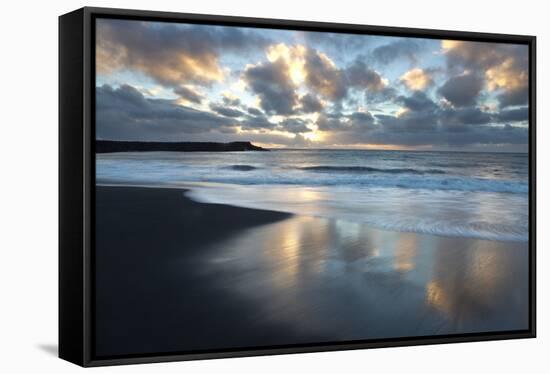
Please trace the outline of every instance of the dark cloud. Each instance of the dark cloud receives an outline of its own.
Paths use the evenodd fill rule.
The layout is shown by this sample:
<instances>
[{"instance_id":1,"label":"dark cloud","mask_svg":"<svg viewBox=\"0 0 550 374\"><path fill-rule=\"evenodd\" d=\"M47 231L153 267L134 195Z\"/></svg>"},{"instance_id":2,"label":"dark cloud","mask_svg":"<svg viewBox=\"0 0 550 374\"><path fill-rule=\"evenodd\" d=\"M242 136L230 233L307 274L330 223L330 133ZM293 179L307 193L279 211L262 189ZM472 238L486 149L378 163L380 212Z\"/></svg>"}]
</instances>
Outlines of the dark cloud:
<instances>
[{"instance_id":1,"label":"dark cloud","mask_svg":"<svg viewBox=\"0 0 550 374\"><path fill-rule=\"evenodd\" d=\"M292 82L288 74L288 66L281 58L272 63L264 63L247 68L244 73L244 79L252 91L260 97L261 106L264 111L271 114L287 115L293 113L293 108L297 103L297 96Z\"/></svg>"},{"instance_id":2,"label":"dark cloud","mask_svg":"<svg viewBox=\"0 0 550 374\"><path fill-rule=\"evenodd\" d=\"M189 134L205 133L234 125L235 121L214 114L175 104L172 100L153 99L145 98L138 90L126 84L118 88L113 88L107 84L96 88L96 133L98 139L131 140L186 140Z\"/></svg>"},{"instance_id":3,"label":"dark cloud","mask_svg":"<svg viewBox=\"0 0 550 374\"><path fill-rule=\"evenodd\" d=\"M223 96L222 100L224 104L224 105L236 107L241 105L241 102L239 98L235 97L233 97Z\"/></svg>"},{"instance_id":4,"label":"dark cloud","mask_svg":"<svg viewBox=\"0 0 550 374\"><path fill-rule=\"evenodd\" d=\"M359 91L364 91L364 98L369 103L378 103L391 100L397 95L397 90L389 85L379 73L371 68L365 63L364 59L360 57L354 61L351 65L347 67L345 71L348 87L352 88Z\"/></svg>"},{"instance_id":5,"label":"dark cloud","mask_svg":"<svg viewBox=\"0 0 550 374\"><path fill-rule=\"evenodd\" d=\"M268 118L262 114L257 115L252 115L248 116L243 120L239 122L240 128L248 130L253 130L268 129L266 130L274 129L276 125L274 123L270 122Z\"/></svg>"},{"instance_id":6,"label":"dark cloud","mask_svg":"<svg viewBox=\"0 0 550 374\"><path fill-rule=\"evenodd\" d=\"M255 116L260 116L264 114L261 110L260 110L256 108L251 107L247 108L247 112L252 115Z\"/></svg>"},{"instance_id":7,"label":"dark cloud","mask_svg":"<svg viewBox=\"0 0 550 374\"><path fill-rule=\"evenodd\" d=\"M175 88L174 89L174 93L186 100L193 103L200 104L204 98L201 94L184 86L180 86Z\"/></svg>"},{"instance_id":8,"label":"dark cloud","mask_svg":"<svg viewBox=\"0 0 550 374\"><path fill-rule=\"evenodd\" d=\"M369 126L373 124L374 124L375 119L373 115L369 112L355 112L348 116L348 117L352 124L352 125L356 127L361 126Z\"/></svg>"},{"instance_id":9,"label":"dark cloud","mask_svg":"<svg viewBox=\"0 0 550 374\"><path fill-rule=\"evenodd\" d=\"M397 101L407 109L398 116L377 114L373 115L369 112L354 112L347 114L336 112L321 112L316 124L321 131L328 131L328 141L340 144L388 144L412 146L419 145L446 146L466 146L478 144L527 144L528 127L509 126L508 123L524 123L529 115L527 107L488 112L472 106L458 108L439 106L422 92L416 92L407 97L399 97ZM230 141L242 139L283 144L291 146L302 146L306 140L302 137L290 138L267 134L268 130L276 129L297 134L310 131L307 126L308 122L298 118L289 118L275 125L259 110L252 108L246 113L220 105L211 108L222 115L202 111L179 105L175 101L147 98L135 88L126 85L116 88L105 85L96 88L96 101L97 105L96 124L97 138L102 139L133 140L190 140ZM244 130L260 130L260 134L237 132L237 126ZM238 114L241 119L229 118Z\"/></svg>"},{"instance_id":10,"label":"dark cloud","mask_svg":"<svg viewBox=\"0 0 550 374\"><path fill-rule=\"evenodd\" d=\"M364 57L359 57L351 64L345 68L341 69L337 67L324 55L314 50L308 50L306 57L305 69L308 72L306 82L310 89L331 101L335 108L341 108L341 103L348 97L348 93L352 90L363 92L366 101L370 103L378 103L390 100L397 95L395 88L389 86L381 75L366 64Z\"/></svg>"},{"instance_id":11,"label":"dark cloud","mask_svg":"<svg viewBox=\"0 0 550 374\"><path fill-rule=\"evenodd\" d=\"M501 93L497 96L501 108L505 108L511 106L515 106L524 105L528 104L528 97L529 99L528 90L528 85L526 84L513 89L507 90Z\"/></svg>"},{"instance_id":12,"label":"dark cloud","mask_svg":"<svg viewBox=\"0 0 550 374\"><path fill-rule=\"evenodd\" d=\"M340 113L322 113L318 118L316 123L320 131L332 131L336 132L345 131L356 131L358 132L368 130L375 122L375 117L369 112L354 112L348 115L344 115Z\"/></svg>"},{"instance_id":13,"label":"dark cloud","mask_svg":"<svg viewBox=\"0 0 550 374\"><path fill-rule=\"evenodd\" d=\"M499 144L518 145L527 144L527 127L517 127L505 125L507 123L524 121L527 115L527 108L522 108L497 112L488 112L474 106L462 107L441 106L422 91L415 91L409 96L398 96L395 101L406 109L398 115L372 114L368 112L357 112L347 115L339 113L322 113L317 122L319 129L329 131L328 140L334 144L388 144L406 146L462 147L483 144Z\"/></svg>"},{"instance_id":14,"label":"dark cloud","mask_svg":"<svg viewBox=\"0 0 550 374\"><path fill-rule=\"evenodd\" d=\"M341 101L347 94L347 86L346 77L343 71L339 69L324 55L315 50L308 49L305 58L305 68L307 72L306 83L313 91L325 97L334 101Z\"/></svg>"},{"instance_id":15,"label":"dark cloud","mask_svg":"<svg viewBox=\"0 0 550 374\"><path fill-rule=\"evenodd\" d=\"M298 133L302 133L312 131L306 126L308 122L298 118L288 118L279 123L279 126L281 130L297 134Z\"/></svg>"},{"instance_id":16,"label":"dark cloud","mask_svg":"<svg viewBox=\"0 0 550 374\"><path fill-rule=\"evenodd\" d=\"M241 111L233 108L227 107L220 105L211 103L210 105L210 109L219 114L226 117L230 117L235 118L241 117L245 114Z\"/></svg>"},{"instance_id":17,"label":"dark cloud","mask_svg":"<svg viewBox=\"0 0 550 374\"><path fill-rule=\"evenodd\" d=\"M439 148L468 147L482 145L509 145L522 146L527 144L528 136L528 132L527 128L508 126L492 126L488 125L474 126L469 126L467 131L463 131L457 132L452 129L441 127L427 131L391 131L386 125L377 125L366 131L357 131L337 132L332 134L330 141L337 144L368 144L408 146L429 146Z\"/></svg>"},{"instance_id":18,"label":"dark cloud","mask_svg":"<svg viewBox=\"0 0 550 374\"><path fill-rule=\"evenodd\" d=\"M317 119L316 123L319 130L324 131L333 131L337 132L344 131L348 131L352 129L351 122L346 121L345 117L340 114L341 113L336 114L326 113L321 113Z\"/></svg>"},{"instance_id":19,"label":"dark cloud","mask_svg":"<svg viewBox=\"0 0 550 374\"><path fill-rule=\"evenodd\" d=\"M346 74L347 80L349 85L355 87L361 87L373 91L379 91L383 90L386 86L382 77L379 73L373 70L367 66L365 62L360 59L356 59L346 70Z\"/></svg>"},{"instance_id":20,"label":"dark cloud","mask_svg":"<svg viewBox=\"0 0 550 374\"><path fill-rule=\"evenodd\" d=\"M469 107L465 108L452 109L448 108L440 111L439 116L439 121L443 124L449 126L454 125L478 125L491 123L493 121L493 117L490 113L483 111L476 107ZM463 126L458 126L462 128L466 128Z\"/></svg>"},{"instance_id":21,"label":"dark cloud","mask_svg":"<svg viewBox=\"0 0 550 374\"><path fill-rule=\"evenodd\" d=\"M409 110L418 112L422 111L426 111L433 112L439 106L434 102L427 96L425 92L421 91L415 91L409 96L401 96L397 98L397 102L401 104Z\"/></svg>"},{"instance_id":22,"label":"dark cloud","mask_svg":"<svg viewBox=\"0 0 550 374\"><path fill-rule=\"evenodd\" d=\"M524 122L528 121L529 117L529 107L522 107L520 108L504 110L500 111L496 116L496 120L501 123L520 122Z\"/></svg>"},{"instance_id":23,"label":"dark cloud","mask_svg":"<svg viewBox=\"0 0 550 374\"><path fill-rule=\"evenodd\" d=\"M435 130L438 124L438 114L439 106L434 102L422 91L415 91L409 96L400 96L395 100L405 108L404 112L397 116L391 115L376 115L377 123L381 125L386 131L393 132L399 132L418 131L422 132Z\"/></svg>"},{"instance_id":24,"label":"dark cloud","mask_svg":"<svg viewBox=\"0 0 550 374\"><path fill-rule=\"evenodd\" d=\"M460 42L455 41L447 43L445 54L448 71L459 73L469 71L485 77L485 82L489 90L494 90L498 92L497 97L502 108L510 106L523 105L528 102L528 82L529 60L528 47L524 45L471 42Z\"/></svg>"},{"instance_id":25,"label":"dark cloud","mask_svg":"<svg viewBox=\"0 0 550 374\"><path fill-rule=\"evenodd\" d=\"M404 58L412 63L416 63L416 53L421 49L417 41L409 39L399 39L376 48L372 51L372 57L374 61L385 65Z\"/></svg>"},{"instance_id":26,"label":"dark cloud","mask_svg":"<svg viewBox=\"0 0 550 374\"><path fill-rule=\"evenodd\" d=\"M430 112L419 112L409 111L399 116L385 115L376 115L377 123L382 126L386 132L395 133L418 133L416 134L432 132L436 130L438 125L438 118L434 116L434 114Z\"/></svg>"},{"instance_id":27,"label":"dark cloud","mask_svg":"<svg viewBox=\"0 0 550 374\"><path fill-rule=\"evenodd\" d=\"M302 112L307 113L311 113L320 112L323 108L323 106L319 99L315 96L309 93L305 95L300 99L301 108Z\"/></svg>"},{"instance_id":28,"label":"dark cloud","mask_svg":"<svg viewBox=\"0 0 550 374\"><path fill-rule=\"evenodd\" d=\"M438 89L438 93L446 99L452 104L457 107L462 107L474 105L476 103L478 96L483 88L483 78L474 74L462 74L464 75L455 76L450 78Z\"/></svg>"}]
</instances>

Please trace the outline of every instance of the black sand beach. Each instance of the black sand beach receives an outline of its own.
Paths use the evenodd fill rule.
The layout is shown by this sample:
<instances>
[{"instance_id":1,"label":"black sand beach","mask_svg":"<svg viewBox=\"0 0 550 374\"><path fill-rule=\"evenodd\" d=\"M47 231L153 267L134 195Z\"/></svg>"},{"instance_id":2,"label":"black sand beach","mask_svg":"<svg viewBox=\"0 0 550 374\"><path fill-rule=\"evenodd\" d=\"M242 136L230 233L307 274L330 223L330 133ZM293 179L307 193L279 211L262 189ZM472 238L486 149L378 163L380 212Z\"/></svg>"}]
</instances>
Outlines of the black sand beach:
<instances>
[{"instance_id":1,"label":"black sand beach","mask_svg":"<svg viewBox=\"0 0 550 374\"><path fill-rule=\"evenodd\" d=\"M112 355L128 353L155 352L214 348L242 344L241 334L246 330L252 343L283 341L294 338L275 326L260 330L254 329L254 322L249 313L253 305L242 305L242 301L232 298L215 287L223 279L207 279L201 273L201 269L197 267L206 247L244 229L288 218L287 214L211 204L198 204L184 197L182 189L165 189L110 187L98 187L96 194L96 313L96 338L98 355Z\"/></svg>"},{"instance_id":2,"label":"black sand beach","mask_svg":"<svg viewBox=\"0 0 550 374\"><path fill-rule=\"evenodd\" d=\"M528 251L526 242L504 242L393 232L373 229L361 224L221 205L197 203L185 197L182 189L125 187L96 187L96 352L100 357L137 353L168 352L395 337L526 329L528 320Z\"/></svg>"}]
</instances>

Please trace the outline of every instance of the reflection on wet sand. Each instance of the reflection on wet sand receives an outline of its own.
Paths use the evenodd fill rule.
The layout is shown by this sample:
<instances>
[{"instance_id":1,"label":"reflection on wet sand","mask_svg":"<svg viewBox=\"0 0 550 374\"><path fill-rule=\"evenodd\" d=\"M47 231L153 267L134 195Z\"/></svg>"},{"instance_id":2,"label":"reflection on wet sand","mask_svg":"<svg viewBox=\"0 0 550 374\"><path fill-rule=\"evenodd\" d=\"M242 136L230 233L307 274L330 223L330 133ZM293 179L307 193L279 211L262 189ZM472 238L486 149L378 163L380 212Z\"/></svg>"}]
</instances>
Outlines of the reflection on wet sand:
<instances>
[{"instance_id":1,"label":"reflection on wet sand","mask_svg":"<svg viewBox=\"0 0 550 374\"><path fill-rule=\"evenodd\" d=\"M523 327L526 328L527 314L528 273L524 253L526 249L510 250L505 243L493 241L479 241L473 244L474 248L466 251L450 247L441 251L436 252L433 270L433 278L426 285L426 302L445 314L449 321L449 331L466 329L483 331L485 326L489 326L491 330L498 330L501 323L511 329L511 317L517 316L519 321L524 321Z\"/></svg>"},{"instance_id":2,"label":"reflection on wet sand","mask_svg":"<svg viewBox=\"0 0 550 374\"><path fill-rule=\"evenodd\" d=\"M394 269L400 272L404 272L413 270L415 266L415 259L417 252L417 236L411 236L403 235L397 240L396 247L396 252L394 258Z\"/></svg>"},{"instance_id":3,"label":"reflection on wet sand","mask_svg":"<svg viewBox=\"0 0 550 374\"><path fill-rule=\"evenodd\" d=\"M302 216L296 216L283 221L251 229L216 245L215 250L210 251L204 267L213 274L224 272L224 289L254 302L259 309L255 315L256 321L283 323L301 334L315 334L341 340L523 329L527 328L527 289L528 259L526 242L504 242L393 232L374 229L359 223Z\"/></svg>"}]
</instances>

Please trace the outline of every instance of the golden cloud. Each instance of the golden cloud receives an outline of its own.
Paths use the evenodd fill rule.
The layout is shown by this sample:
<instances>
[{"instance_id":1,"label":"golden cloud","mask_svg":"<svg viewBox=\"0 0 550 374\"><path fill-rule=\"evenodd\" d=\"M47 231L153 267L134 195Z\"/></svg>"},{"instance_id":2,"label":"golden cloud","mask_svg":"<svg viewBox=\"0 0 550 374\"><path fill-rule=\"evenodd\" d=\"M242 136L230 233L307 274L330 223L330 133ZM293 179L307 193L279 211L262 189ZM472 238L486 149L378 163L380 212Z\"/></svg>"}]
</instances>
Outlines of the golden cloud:
<instances>
[{"instance_id":1,"label":"golden cloud","mask_svg":"<svg viewBox=\"0 0 550 374\"><path fill-rule=\"evenodd\" d=\"M408 71L399 78L409 89L414 90L422 90L432 84L433 82L431 75L430 75L420 68L415 68Z\"/></svg>"},{"instance_id":2,"label":"golden cloud","mask_svg":"<svg viewBox=\"0 0 550 374\"><path fill-rule=\"evenodd\" d=\"M131 69L140 71L152 77L159 82L168 86L177 86L182 82L191 82L203 84L215 81L221 81L224 77L224 73L218 64L217 56L213 54L206 54L195 56L182 51L173 51L157 58L151 58L151 56L143 55L130 50L127 46L114 43L107 39L103 39L99 37L96 52L96 65L98 73L103 74L110 74L120 70Z\"/></svg>"},{"instance_id":3,"label":"golden cloud","mask_svg":"<svg viewBox=\"0 0 550 374\"><path fill-rule=\"evenodd\" d=\"M528 75L527 71L518 71L512 58L508 58L500 64L490 68L485 73L488 91L493 91L499 89L509 91L518 89L526 85L528 81Z\"/></svg>"},{"instance_id":4,"label":"golden cloud","mask_svg":"<svg viewBox=\"0 0 550 374\"><path fill-rule=\"evenodd\" d=\"M527 98L528 76L528 51L526 46L520 45L443 40L440 45L447 59L447 66L452 69L463 69L463 71L472 72L484 77L487 91L499 91L499 101L504 105L516 105L526 102Z\"/></svg>"},{"instance_id":5,"label":"golden cloud","mask_svg":"<svg viewBox=\"0 0 550 374\"><path fill-rule=\"evenodd\" d=\"M466 42L454 40L442 40L441 45L443 50L447 50L459 47L459 46L464 44Z\"/></svg>"},{"instance_id":6,"label":"golden cloud","mask_svg":"<svg viewBox=\"0 0 550 374\"><path fill-rule=\"evenodd\" d=\"M96 69L99 74L112 74L118 71L136 71L148 76L165 87L176 88L184 84L210 85L212 82L224 80L225 71L220 66L215 40L200 42L205 38L214 39L208 34L200 31L194 32L174 29L172 34L162 34L161 29L151 27L146 23L129 23L122 21L108 21L97 22L96 31Z\"/></svg>"}]
</instances>

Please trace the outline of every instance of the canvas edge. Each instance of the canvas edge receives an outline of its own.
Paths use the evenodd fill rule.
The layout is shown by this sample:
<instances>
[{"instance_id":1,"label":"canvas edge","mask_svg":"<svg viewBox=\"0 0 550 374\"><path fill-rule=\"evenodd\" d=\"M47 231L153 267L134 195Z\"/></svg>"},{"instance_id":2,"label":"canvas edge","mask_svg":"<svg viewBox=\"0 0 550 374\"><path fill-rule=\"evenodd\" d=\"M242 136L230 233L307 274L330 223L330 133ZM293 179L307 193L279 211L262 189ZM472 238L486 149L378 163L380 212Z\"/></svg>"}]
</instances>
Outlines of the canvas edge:
<instances>
[{"instance_id":1,"label":"canvas edge","mask_svg":"<svg viewBox=\"0 0 550 374\"><path fill-rule=\"evenodd\" d=\"M59 93L58 102L59 156L58 207L59 213L58 282L58 321L59 357L79 365L84 365L85 338L83 326L85 319L84 269L85 265L83 224L87 220L83 208L84 194L82 163L83 159L84 125L82 118L84 107L84 74L82 67L84 63L83 27L84 13L83 9L79 9L59 17L58 33L59 41L59 72L58 83Z\"/></svg>"}]
</instances>

